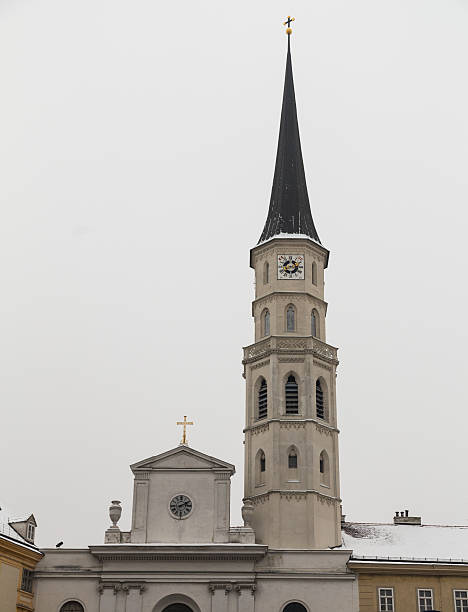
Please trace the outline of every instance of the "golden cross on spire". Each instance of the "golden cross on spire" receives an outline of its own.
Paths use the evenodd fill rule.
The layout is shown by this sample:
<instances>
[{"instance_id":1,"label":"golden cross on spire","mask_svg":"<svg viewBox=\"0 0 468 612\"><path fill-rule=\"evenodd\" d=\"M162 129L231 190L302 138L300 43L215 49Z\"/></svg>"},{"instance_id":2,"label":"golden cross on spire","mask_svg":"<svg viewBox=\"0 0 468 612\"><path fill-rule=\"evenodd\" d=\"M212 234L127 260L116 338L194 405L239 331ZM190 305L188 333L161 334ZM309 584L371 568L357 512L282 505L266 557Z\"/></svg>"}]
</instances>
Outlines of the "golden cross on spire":
<instances>
[{"instance_id":1,"label":"golden cross on spire","mask_svg":"<svg viewBox=\"0 0 468 612\"><path fill-rule=\"evenodd\" d=\"M291 23L293 21L295 21L295 18L290 16L288 16L287 20L282 24L288 26L286 30L286 32L288 36L292 34Z\"/></svg>"},{"instance_id":2,"label":"golden cross on spire","mask_svg":"<svg viewBox=\"0 0 468 612\"><path fill-rule=\"evenodd\" d=\"M191 422L187 421L187 417L185 415L184 417L184 421L180 421L176 423L179 425L183 426L183 435L180 444L186 445L187 443L186 430L187 425L194 425L194 422Z\"/></svg>"}]
</instances>

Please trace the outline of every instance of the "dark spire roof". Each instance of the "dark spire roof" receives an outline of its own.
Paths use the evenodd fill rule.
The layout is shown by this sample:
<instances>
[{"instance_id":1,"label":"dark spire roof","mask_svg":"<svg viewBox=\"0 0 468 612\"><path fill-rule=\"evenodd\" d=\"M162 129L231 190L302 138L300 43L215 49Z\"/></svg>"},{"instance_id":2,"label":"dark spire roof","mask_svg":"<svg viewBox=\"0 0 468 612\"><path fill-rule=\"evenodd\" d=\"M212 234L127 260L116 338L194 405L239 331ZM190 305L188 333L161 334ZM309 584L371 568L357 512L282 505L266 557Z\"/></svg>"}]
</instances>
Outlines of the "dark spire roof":
<instances>
[{"instance_id":1,"label":"dark spire roof","mask_svg":"<svg viewBox=\"0 0 468 612\"><path fill-rule=\"evenodd\" d=\"M276 162L270 204L267 219L259 242L265 241L281 233L306 235L315 241L320 242L312 217L308 196L302 156L297 116L290 47L290 38L288 34L288 47L280 129Z\"/></svg>"}]
</instances>

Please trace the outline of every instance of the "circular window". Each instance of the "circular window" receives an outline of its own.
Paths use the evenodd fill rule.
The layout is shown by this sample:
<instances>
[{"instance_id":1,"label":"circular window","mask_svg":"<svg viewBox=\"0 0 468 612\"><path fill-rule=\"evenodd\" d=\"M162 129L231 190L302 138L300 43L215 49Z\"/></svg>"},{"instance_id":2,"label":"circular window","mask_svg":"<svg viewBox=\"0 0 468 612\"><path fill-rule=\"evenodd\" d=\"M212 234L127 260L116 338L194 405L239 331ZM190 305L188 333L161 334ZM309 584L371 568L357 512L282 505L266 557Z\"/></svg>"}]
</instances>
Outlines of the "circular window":
<instances>
[{"instance_id":1,"label":"circular window","mask_svg":"<svg viewBox=\"0 0 468 612\"><path fill-rule=\"evenodd\" d=\"M293 602L288 604L287 604L283 610L283 612L307 612L307 610L303 604L297 602Z\"/></svg>"}]
</instances>

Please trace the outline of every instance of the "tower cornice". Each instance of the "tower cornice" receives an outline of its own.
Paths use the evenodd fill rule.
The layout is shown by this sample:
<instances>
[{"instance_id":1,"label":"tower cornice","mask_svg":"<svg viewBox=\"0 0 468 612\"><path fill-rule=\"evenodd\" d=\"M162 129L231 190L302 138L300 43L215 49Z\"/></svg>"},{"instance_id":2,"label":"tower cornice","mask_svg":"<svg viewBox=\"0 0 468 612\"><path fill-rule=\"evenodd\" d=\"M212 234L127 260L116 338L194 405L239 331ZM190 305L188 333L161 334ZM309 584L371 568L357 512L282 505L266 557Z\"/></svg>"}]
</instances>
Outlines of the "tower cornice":
<instances>
[{"instance_id":1,"label":"tower cornice","mask_svg":"<svg viewBox=\"0 0 468 612\"><path fill-rule=\"evenodd\" d=\"M319 243L304 235L299 235L283 234L271 238L261 243L250 249L250 267L254 268L253 261L254 256L260 257L276 246L281 245L294 248L305 245L309 247L319 255L324 257L324 268L328 268L329 254L329 250L324 247Z\"/></svg>"},{"instance_id":2,"label":"tower cornice","mask_svg":"<svg viewBox=\"0 0 468 612\"><path fill-rule=\"evenodd\" d=\"M292 337L284 336L270 336L265 339L244 348L244 358L242 363L245 365L266 357L272 354L283 354L287 353L304 354L312 354L330 364L337 366L339 362L337 358L337 353L338 349L312 336L296 336Z\"/></svg>"}]
</instances>

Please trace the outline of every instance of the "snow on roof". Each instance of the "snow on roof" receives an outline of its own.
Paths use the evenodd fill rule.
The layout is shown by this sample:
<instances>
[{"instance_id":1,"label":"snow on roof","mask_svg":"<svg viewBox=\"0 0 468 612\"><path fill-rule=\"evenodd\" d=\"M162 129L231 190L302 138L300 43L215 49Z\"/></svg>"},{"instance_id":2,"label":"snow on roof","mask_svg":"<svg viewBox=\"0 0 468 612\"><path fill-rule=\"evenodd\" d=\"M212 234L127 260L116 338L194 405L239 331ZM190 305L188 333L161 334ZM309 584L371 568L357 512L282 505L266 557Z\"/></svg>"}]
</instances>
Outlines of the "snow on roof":
<instances>
[{"instance_id":1,"label":"snow on roof","mask_svg":"<svg viewBox=\"0 0 468 612\"><path fill-rule=\"evenodd\" d=\"M359 559L412 560L428 560L468 562L468 526L422 525L401 525L370 523L345 523L342 532L343 546L353 551L352 558Z\"/></svg>"},{"instance_id":2,"label":"snow on roof","mask_svg":"<svg viewBox=\"0 0 468 612\"><path fill-rule=\"evenodd\" d=\"M38 548L30 542L29 542L18 533L9 523L16 522L20 522L27 521L31 515L17 519L19 518L15 517L14 519L8 509L2 506L0 509L0 535L4 535L20 543L29 546L27 547Z\"/></svg>"},{"instance_id":3,"label":"snow on roof","mask_svg":"<svg viewBox=\"0 0 468 612\"><path fill-rule=\"evenodd\" d=\"M306 234L289 233L281 232L280 233L273 235L258 243L256 246L260 246L274 239L305 239L315 243L324 248L322 244L310 236Z\"/></svg>"}]
</instances>

